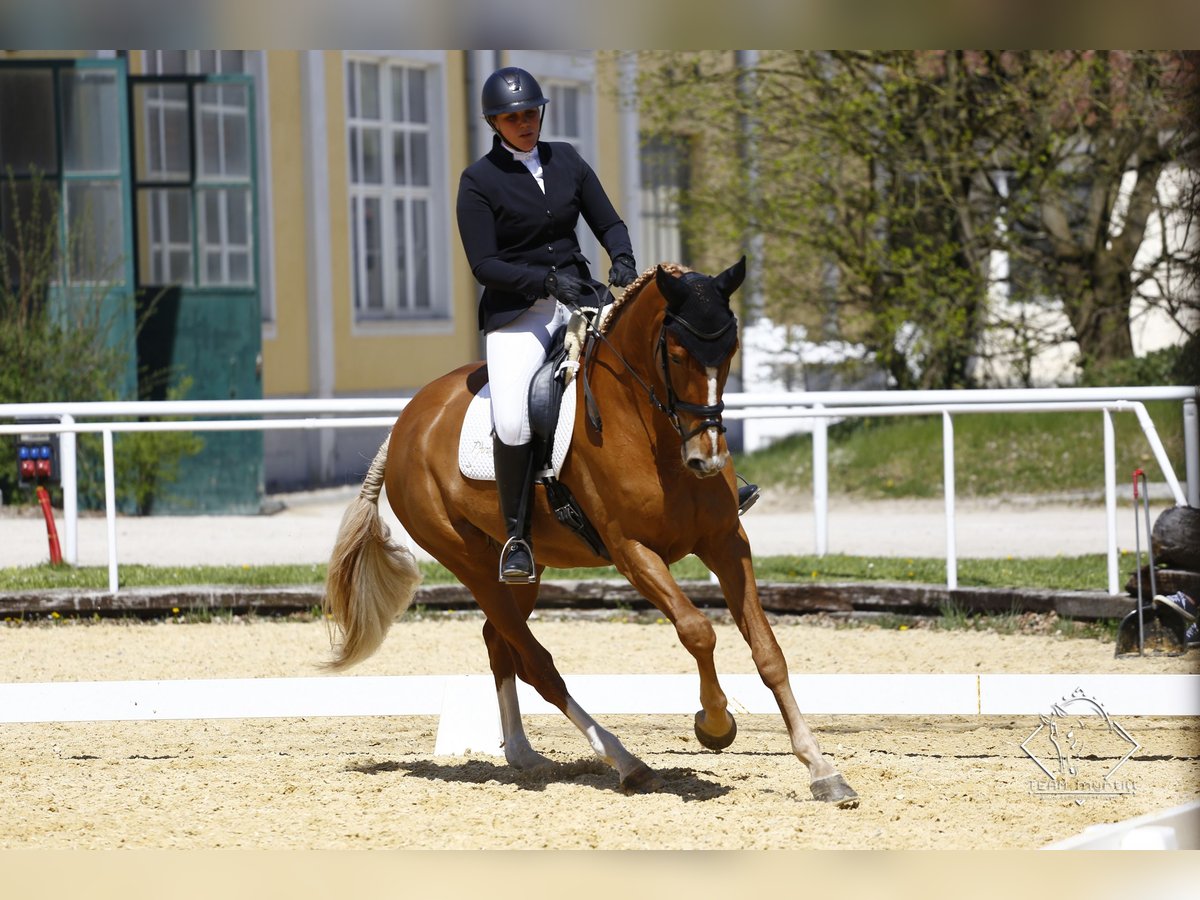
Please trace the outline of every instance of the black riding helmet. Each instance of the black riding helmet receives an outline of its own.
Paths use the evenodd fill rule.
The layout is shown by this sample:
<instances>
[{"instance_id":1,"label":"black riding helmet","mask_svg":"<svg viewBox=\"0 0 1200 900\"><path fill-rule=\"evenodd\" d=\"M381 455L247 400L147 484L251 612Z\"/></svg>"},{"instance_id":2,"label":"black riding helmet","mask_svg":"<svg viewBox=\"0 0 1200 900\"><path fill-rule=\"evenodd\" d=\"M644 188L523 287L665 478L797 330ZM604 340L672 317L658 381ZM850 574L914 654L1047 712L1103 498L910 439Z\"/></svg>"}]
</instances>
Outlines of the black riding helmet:
<instances>
[{"instance_id":1,"label":"black riding helmet","mask_svg":"<svg viewBox=\"0 0 1200 900\"><path fill-rule=\"evenodd\" d=\"M482 115L488 118L510 112L515 112L546 105L549 101L544 97L536 79L526 70L516 67L505 67L494 72L487 78L482 89L481 97Z\"/></svg>"}]
</instances>

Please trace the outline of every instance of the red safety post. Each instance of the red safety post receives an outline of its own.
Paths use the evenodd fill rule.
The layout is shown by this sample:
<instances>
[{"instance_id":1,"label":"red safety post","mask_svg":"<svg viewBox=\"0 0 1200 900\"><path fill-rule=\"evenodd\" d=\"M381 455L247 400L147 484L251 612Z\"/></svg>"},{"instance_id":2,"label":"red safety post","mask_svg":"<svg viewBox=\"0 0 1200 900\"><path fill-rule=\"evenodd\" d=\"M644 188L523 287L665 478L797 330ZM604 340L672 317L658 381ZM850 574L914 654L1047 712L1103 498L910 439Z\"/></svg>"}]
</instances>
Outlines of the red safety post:
<instances>
[{"instance_id":1,"label":"red safety post","mask_svg":"<svg viewBox=\"0 0 1200 900\"><path fill-rule=\"evenodd\" d=\"M63 562L54 518L49 495L46 489L42 485L38 485L36 489L37 496L45 518L49 543L50 563L54 565L61 565Z\"/></svg>"}]
</instances>

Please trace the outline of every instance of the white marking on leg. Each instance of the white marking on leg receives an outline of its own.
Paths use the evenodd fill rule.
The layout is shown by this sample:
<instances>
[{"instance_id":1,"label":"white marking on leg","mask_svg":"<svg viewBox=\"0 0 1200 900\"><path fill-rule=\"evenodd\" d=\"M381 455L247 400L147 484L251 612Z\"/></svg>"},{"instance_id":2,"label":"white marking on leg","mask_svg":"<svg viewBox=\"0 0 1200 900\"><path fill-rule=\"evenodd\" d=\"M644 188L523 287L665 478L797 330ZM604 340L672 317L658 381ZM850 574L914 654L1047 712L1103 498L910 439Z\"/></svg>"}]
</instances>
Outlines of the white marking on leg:
<instances>
[{"instance_id":1,"label":"white marking on leg","mask_svg":"<svg viewBox=\"0 0 1200 900\"><path fill-rule=\"evenodd\" d=\"M508 676L502 680L497 690L503 740L502 744L506 760L511 765L517 768L526 769L548 761L545 757L533 750L523 729L515 680L515 676Z\"/></svg>"},{"instance_id":2,"label":"white marking on leg","mask_svg":"<svg viewBox=\"0 0 1200 900\"><path fill-rule=\"evenodd\" d=\"M584 734L595 753L607 764L616 768L622 780L635 768L640 765L640 761L626 750L616 737L603 728L568 695L567 699L566 714L569 720Z\"/></svg>"}]
</instances>

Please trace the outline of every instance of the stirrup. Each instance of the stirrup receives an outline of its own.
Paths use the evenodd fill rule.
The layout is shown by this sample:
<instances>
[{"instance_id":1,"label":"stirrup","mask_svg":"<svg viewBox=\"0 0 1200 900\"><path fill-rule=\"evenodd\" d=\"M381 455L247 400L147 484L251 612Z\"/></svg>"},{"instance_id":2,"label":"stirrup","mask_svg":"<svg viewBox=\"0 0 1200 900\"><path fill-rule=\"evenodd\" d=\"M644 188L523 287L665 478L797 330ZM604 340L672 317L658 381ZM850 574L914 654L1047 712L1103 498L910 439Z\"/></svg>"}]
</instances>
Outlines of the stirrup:
<instances>
[{"instance_id":1,"label":"stirrup","mask_svg":"<svg viewBox=\"0 0 1200 900\"><path fill-rule=\"evenodd\" d=\"M739 517L746 512L755 504L761 495L761 490L757 484L746 482L743 486L738 488L738 511Z\"/></svg>"},{"instance_id":2,"label":"stirrup","mask_svg":"<svg viewBox=\"0 0 1200 900\"><path fill-rule=\"evenodd\" d=\"M505 583L535 583L537 579L532 548L526 540L518 537L510 537L501 549L498 573L498 581ZM515 568L506 573L506 564L511 553L521 549L525 551L529 559L529 572Z\"/></svg>"}]
</instances>

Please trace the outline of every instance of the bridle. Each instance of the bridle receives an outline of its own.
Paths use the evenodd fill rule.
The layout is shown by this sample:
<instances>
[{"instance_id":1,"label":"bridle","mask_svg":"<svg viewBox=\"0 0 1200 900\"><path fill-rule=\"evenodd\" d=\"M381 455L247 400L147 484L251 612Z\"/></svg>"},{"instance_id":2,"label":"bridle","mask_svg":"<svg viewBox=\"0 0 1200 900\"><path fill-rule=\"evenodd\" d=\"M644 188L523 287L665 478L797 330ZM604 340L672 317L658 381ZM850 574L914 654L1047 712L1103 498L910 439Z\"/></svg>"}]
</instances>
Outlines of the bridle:
<instances>
[{"instance_id":1,"label":"bridle","mask_svg":"<svg viewBox=\"0 0 1200 900\"><path fill-rule=\"evenodd\" d=\"M722 327L713 332L703 332L679 315L668 311L664 316L656 343L656 353L666 389L666 403L659 398L653 386L649 385L625 359L588 315L574 303L568 303L569 307L583 317L591 337L604 343L645 392L652 406L666 415L684 443L709 428L716 428L720 434L727 430L722 421L724 403L721 399L715 404L698 404L681 400L675 391L670 374L670 365L667 347L667 328L677 323L701 341L714 341L725 335L737 322L732 315ZM594 357L587 353L582 370L583 387L589 420L598 432L602 431L602 422L588 381L588 366ZM679 416L679 411L702 418L700 424L689 431L685 430ZM593 291L599 294L599 289L593 286Z\"/></svg>"},{"instance_id":2,"label":"bridle","mask_svg":"<svg viewBox=\"0 0 1200 900\"><path fill-rule=\"evenodd\" d=\"M720 434L727 430L722 421L724 401L719 399L716 404L697 404L680 400L675 392L671 378L666 337L668 325L677 323L701 341L718 341L737 321L732 315L722 327L713 332L702 332L681 316L668 312L664 317L658 337L657 351L667 394L667 404L659 403L651 390L651 401L666 414L684 442L709 428L716 428ZM678 416L677 409L702 418L701 423L686 434Z\"/></svg>"}]
</instances>

